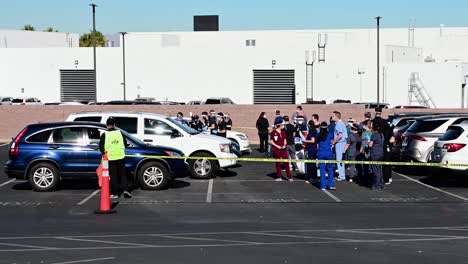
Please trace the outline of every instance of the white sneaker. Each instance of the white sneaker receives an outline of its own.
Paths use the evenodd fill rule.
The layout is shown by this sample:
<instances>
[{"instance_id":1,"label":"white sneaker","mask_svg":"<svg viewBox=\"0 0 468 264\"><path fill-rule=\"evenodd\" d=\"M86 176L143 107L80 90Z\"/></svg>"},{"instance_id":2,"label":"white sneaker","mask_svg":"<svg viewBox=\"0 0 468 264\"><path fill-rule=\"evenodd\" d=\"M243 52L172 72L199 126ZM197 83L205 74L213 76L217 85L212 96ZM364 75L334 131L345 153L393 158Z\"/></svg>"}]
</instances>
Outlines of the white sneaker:
<instances>
[{"instance_id":1,"label":"white sneaker","mask_svg":"<svg viewBox=\"0 0 468 264\"><path fill-rule=\"evenodd\" d=\"M132 196L130 192L126 191L124 191L123 196L126 198L132 198Z\"/></svg>"},{"instance_id":2,"label":"white sneaker","mask_svg":"<svg viewBox=\"0 0 468 264\"><path fill-rule=\"evenodd\" d=\"M392 183L392 179L391 177L387 183L384 184L389 185Z\"/></svg>"},{"instance_id":3,"label":"white sneaker","mask_svg":"<svg viewBox=\"0 0 468 264\"><path fill-rule=\"evenodd\" d=\"M279 182L283 181L282 178L276 178L275 181Z\"/></svg>"},{"instance_id":4,"label":"white sneaker","mask_svg":"<svg viewBox=\"0 0 468 264\"><path fill-rule=\"evenodd\" d=\"M110 195L110 199L119 199L119 196L115 195Z\"/></svg>"},{"instance_id":5,"label":"white sneaker","mask_svg":"<svg viewBox=\"0 0 468 264\"><path fill-rule=\"evenodd\" d=\"M287 180L290 182L294 182L294 179L290 178Z\"/></svg>"}]
</instances>

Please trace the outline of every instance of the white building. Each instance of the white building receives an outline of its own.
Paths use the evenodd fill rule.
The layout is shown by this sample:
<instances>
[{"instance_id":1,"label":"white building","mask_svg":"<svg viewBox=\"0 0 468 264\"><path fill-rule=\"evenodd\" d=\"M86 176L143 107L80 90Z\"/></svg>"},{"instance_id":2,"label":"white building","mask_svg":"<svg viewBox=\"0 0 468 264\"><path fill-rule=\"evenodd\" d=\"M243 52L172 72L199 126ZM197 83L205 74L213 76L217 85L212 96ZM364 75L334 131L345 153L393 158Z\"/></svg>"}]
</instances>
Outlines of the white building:
<instances>
[{"instance_id":1,"label":"white building","mask_svg":"<svg viewBox=\"0 0 468 264\"><path fill-rule=\"evenodd\" d=\"M6 30L0 29L0 48L53 48L66 47L75 48L79 47L79 34L75 33L51 32L32 31L18 30Z\"/></svg>"},{"instance_id":2,"label":"white building","mask_svg":"<svg viewBox=\"0 0 468 264\"><path fill-rule=\"evenodd\" d=\"M314 100L348 99L354 102L363 101L376 101L377 72L376 67L376 29L371 29L335 30L248 31L145 33L127 33L125 40L126 66L126 99L151 96L162 100L183 101L205 99L212 96L229 97L237 103L250 104L265 99L270 102L275 102L275 94L281 95L284 103L284 94L289 93L293 103L302 103L313 96ZM409 81L412 73L418 73L423 86L438 107L461 107L462 88L468 71L464 71L464 62L468 62L468 28L418 28L413 31L402 29L381 29L381 99L392 104L408 104ZM76 70L93 70L92 48L48 48L12 49L0 49L0 70L3 76L0 86L0 96L5 95L19 96L22 87L25 95L35 96L45 101L69 100L83 89L91 99L92 71L82 72ZM97 48L97 101L123 100L122 47ZM306 68L306 51L309 51L309 64L313 59L312 53L316 54L314 65ZM325 46L324 50L318 47L319 38Z\"/></svg>"}]
</instances>

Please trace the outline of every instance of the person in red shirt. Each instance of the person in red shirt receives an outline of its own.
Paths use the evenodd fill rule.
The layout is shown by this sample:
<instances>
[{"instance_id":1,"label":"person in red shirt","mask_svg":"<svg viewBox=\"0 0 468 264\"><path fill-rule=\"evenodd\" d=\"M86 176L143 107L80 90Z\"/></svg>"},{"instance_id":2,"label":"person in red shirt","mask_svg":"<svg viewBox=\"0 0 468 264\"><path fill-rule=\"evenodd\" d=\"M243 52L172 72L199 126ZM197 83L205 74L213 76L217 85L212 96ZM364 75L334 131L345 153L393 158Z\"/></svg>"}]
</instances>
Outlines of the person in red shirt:
<instances>
[{"instance_id":1,"label":"person in red shirt","mask_svg":"<svg viewBox=\"0 0 468 264\"><path fill-rule=\"evenodd\" d=\"M279 121L275 121L275 127L271 133L270 137L270 141L273 151L273 155L275 159L283 159L286 161L283 164L285 168L288 179L291 183L293 181L290 170L288 162L287 142L285 130L284 132L283 127L283 122L278 120ZM281 162L276 162L276 166L277 176L276 181L282 181Z\"/></svg>"}]
</instances>

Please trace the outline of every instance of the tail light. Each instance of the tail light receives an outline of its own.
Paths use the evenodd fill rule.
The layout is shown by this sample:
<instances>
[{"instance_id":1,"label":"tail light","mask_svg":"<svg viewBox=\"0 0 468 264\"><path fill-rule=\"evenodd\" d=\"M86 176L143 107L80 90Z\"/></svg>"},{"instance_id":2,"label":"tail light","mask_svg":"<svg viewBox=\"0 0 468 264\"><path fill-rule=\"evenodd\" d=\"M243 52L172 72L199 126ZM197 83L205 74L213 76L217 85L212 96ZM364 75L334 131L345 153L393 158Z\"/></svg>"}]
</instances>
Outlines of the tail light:
<instances>
[{"instance_id":1,"label":"tail light","mask_svg":"<svg viewBox=\"0 0 468 264\"><path fill-rule=\"evenodd\" d=\"M19 151L19 143L22 137L23 137L27 130L27 128L24 128L18 135L14 140L10 148L9 154L10 158L16 157L18 155Z\"/></svg>"},{"instance_id":2,"label":"tail light","mask_svg":"<svg viewBox=\"0 0 468 264\"><path fill-rule=\"evenodd\" d=\"M403 133L402 131L398 131L396 134L395 138L397 143L402 143L403 139Z\"/></svg>"},{"instance_id":3,"label":"tail light","mask_svg":"<svg viewBox=\"0 0 468 264\"><path fill-rule=\"evenodd\" d=\"M465 144L450 143L448 144L444 144L442 148L447 150L447 152L455 152L461 149L467 145Z\"/></svg>"},{"instance_id":4,"label":"tail light","mask_svg":"<svg viewBox=\"0 0 468 264\"><path fill-rule=\"evenodd\" d=\"M408 140L419 141L427 141L424 137L416 135L411 135L407 137Z\"/></svg>"}]
</instances>

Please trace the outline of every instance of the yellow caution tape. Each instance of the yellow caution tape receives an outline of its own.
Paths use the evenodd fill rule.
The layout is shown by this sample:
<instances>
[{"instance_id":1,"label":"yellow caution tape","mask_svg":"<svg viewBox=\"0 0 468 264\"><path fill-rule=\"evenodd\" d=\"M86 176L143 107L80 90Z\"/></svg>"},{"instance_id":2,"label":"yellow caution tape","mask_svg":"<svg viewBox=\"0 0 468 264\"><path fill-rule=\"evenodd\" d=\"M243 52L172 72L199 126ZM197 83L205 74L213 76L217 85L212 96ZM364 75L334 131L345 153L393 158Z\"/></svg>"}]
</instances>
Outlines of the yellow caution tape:
<instances>
[{"instance_id":1,"label":"yellow caution tape","mask_svg":"<svg viewBox=\"0 0 468 264\"><path fill-rule=\"evenodd\" d=\"M337 164L352 164L375 165L404 166L432 167L468 167L468 164L454 163L435 163L427 162L429 163L409 162L380 161L357 161L345 160L341 161L331 160L325 160L297 159L286 159L264 158L249 158L211 157L202 157L192 156L188 157L182 156L164 156L142 155L126 155L126 157L141 158L166 159L194 160L223 160L253 162L295 162L314 163Z\"/></svg>"}]
</instances>

